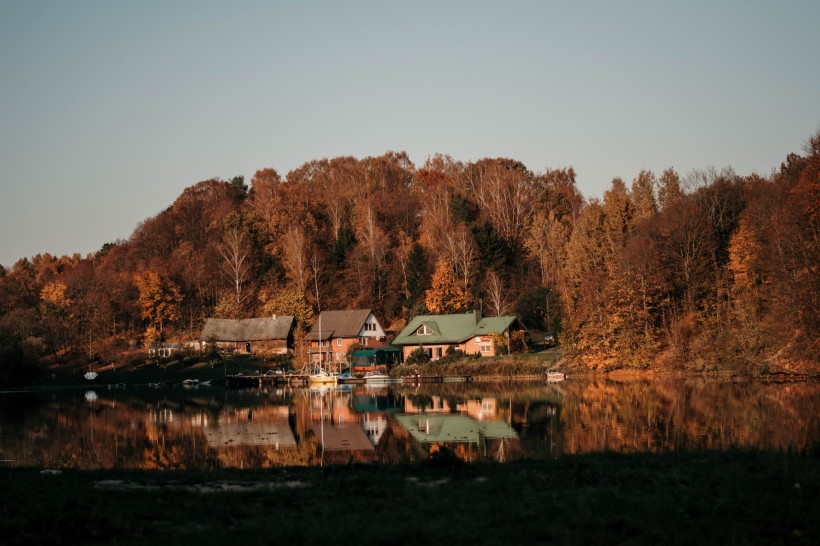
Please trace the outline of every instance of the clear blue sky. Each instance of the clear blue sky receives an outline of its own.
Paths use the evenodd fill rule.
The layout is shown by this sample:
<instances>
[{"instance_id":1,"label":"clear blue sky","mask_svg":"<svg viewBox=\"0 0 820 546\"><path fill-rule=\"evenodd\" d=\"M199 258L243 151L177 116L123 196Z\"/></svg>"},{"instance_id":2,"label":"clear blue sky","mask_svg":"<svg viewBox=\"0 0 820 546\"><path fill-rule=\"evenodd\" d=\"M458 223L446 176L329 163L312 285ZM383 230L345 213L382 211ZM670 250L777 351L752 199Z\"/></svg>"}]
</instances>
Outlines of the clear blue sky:
<instances>
[{"instance_id":1,"label":"clear blue sky","mask_svg":"<svg viewBox=\"0 0 820 546\"><path fill-rule=\"evenodd\" d=\"M696 168L732 166L739 174L768 173L790 152L799 150L820 124L820 1L532 2L354 2L56 1L2 0L0 10L0 265L39 253L65 254L94 252L106 242L128 237L139 222L167 207L185 187L211 177L251 176L258 168L273 167L283 174L309 160L342 155L361 157L404 149L418 166L432 153L445 153L463 161L502 156L519 159L534 171L574 165L582 193L599 197L615 175L629 181L644 167L658 172L670 166L685 174Z\"/></svg>"}]
</instances>

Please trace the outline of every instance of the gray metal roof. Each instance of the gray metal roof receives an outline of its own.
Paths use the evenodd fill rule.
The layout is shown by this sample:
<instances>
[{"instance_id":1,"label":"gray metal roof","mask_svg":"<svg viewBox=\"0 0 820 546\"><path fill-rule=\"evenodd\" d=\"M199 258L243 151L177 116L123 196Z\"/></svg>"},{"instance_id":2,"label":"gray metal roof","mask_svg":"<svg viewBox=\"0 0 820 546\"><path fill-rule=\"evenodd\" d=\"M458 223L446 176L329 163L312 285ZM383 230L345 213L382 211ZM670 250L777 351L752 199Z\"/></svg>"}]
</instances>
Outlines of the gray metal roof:
<instances>
[{"instance_id":1,"label":"gray metal roof","mask_svg":"<svg viewBox=\"0 0 820 546\"><path fill-rule=\"evenodd\" d=\"M281 316L277 317L267 317L247 319L226 319L208 318L202 331L200 339L205 340L214 339L218 341L250 341L273 340L284 340L288 338L294 322L294 316Z\"/></svg>"},{"instance_id":2,"label":"gray metal roof","mask_svg":"<svg viewBox=\"0 0 820 546\"><path fill-rule=\"evenodd\" d=\"M348 338L357 337L361 331L368 317L373 312L369 309L362 309L358 310L344 310L322 311L317 319L308 335L308 339L313 340L318 340L321 328L322 339L328 339L328 332L332 333L332 336L336 338Z\"/></svg>"}]
</instances>

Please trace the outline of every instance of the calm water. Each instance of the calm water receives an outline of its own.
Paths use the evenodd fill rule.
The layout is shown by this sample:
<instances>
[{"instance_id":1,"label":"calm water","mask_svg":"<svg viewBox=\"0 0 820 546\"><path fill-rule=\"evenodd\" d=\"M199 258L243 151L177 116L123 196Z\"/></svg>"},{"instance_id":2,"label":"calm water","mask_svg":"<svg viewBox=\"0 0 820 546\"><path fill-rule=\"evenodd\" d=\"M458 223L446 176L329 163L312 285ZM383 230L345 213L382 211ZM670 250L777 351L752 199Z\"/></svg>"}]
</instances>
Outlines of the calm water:
<instances>
[{"instance_id":1,"label":"calm water","mask_svg":"<svg viewBox=\"0 0 820 546\"><path fill-rule=\"evenodd\" d=\"M765 384L720 382L695 379L669 381L568 380L554 385L543 383L470 383L411 386L346 386L303 389L229 390L222 387L105 389L32 393L0 394L0 466L63 468L209 469L226 467L257 468L287 465L315 465L361 461L391 463L423 460L445 447L464 460L487 459L505 461L604 450L624 452L740 447L805 451L820 444L820 383Z\"/></svg>"}]
</instances>

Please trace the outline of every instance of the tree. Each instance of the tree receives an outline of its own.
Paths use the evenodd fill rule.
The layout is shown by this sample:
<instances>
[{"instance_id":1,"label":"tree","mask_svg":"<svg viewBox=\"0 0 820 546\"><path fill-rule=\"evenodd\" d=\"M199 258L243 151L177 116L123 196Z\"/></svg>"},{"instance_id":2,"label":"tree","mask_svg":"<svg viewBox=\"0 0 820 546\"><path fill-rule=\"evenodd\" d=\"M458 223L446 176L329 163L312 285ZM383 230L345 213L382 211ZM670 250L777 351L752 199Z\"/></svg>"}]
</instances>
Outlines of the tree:
<instances>
[{"instance_id":1,"label":"tree","mask_svg":"<svg viewBox=\"0 0 820 546\"><path fill-rule=\"evenodd\" d=\"M308 240L303 229L298 225L292 225L287 228L281 243L282 245L283 263L291 281L297 288L300 292L304 293L307 287L309 273L307 252L308 248Z\"/></svg>"},{"instance_id":2,"label":"tree","mask_svg":"<svg viewBox=\"0 0 820 546\"><path fill-rule=\"evenodd\" d=\"M60 318L67 318L69 314L69 310L72 303L71 299L66 296L67 285L61 281L53 281L46 284L42 289L40 293L41 307L41 311L44 316L54 316Z\"/></svg>"},{"instance_id":3,"label":"tree","mask_svg":"<svg viewBox=\"0 0 820 546\"><path fill-rule=\"evenodd\" d=\"M388 241L384 232L378 224L374 208L371 204L367 202L360 214L361 222L359 228L359 239L366 250L366 255L369 263L367 270L371 289L376 301L381 303L384 290L385 262L386 258Z\"/></svg>"},{"instance_id":4,"label":"tree","mask_svg":"<svg viewBox=\"0 0 820 546\"><path fill-rule=\"evenodd\" d=\"M441 257L437 263L433 276L431 288L426 292L426 305L430 312L437 314L448 314L466 310L471 301L469 295L465 292L456 278L455 272L450 264Z\"/></svg>"},{"instance_id":5,"label":"tree","mask_svg":"<svg viewBox=\"0 0 820 546\"><path fill-rule=\"evenodd\" d=\"M406 285L405 292L405 307L408 309L412 308L421 298L427 288L428 270L426 255L424 249L420 244L416 242L412 246L407 258L407 264L405 270Z\"/></svg>"},{"instance_id":6,"label":"tree","mask_svg":"<svg viewBox=\"0 0 820 546\"><path fill-rule=\"evenodd\" d=\"M631 194L636 220L651 217L657 212L657 203L655 197L655 187L657 183L655 176L651 171L643 170L638 175L632 182L631 190Z\"/></svg>"},{"instance_id":7,"label":"tree","mask_svg":"<svg viewBox=\"0 0 820 546\"><path fill-rule=\"evenodd\" d=\"M492 223L502 239L512 246L517 246L524 231L524 227L531 212L535 194L532 174L519 162L506 159L486 159L469 165L465 170L465 185L471 196L474 196L482 212Z\"/></svg>"},{"instance_id":8,"label":"tree","mask_svg":"<svg viewBox=\"0 0 820 546\"><path fill-rule=\"evenodd\" d=\"M663 172L660 178L658 186L658 203L661 210L665 210L681 199L684 195L681 186L680 178L672 167Z\"/></svg>"},{"instance_id":9,"label":"tree","mask_svg":"<svg viewBox=\"0 0 820 546\"><path fill-rule=\"evenodd\" d=\"M548 286L556 284L563 269L565 250L569 235L569 231L565 225L557 219L553 211L546 214L540 210L534 213L529 223L524 242L524 246L537 261L541 274L541 286Z\"/></svg>"},{"instance_id":10,"label":"tree","mask_svg":"<svg viewBox=\"0 0 820 546\"><path fill-rule=\"evenodd\" d=\"M259 299L262 305L261 311L263 315L268 316L276 315L281 316L294 316L296 323L306 331L309 331L315 320L315 313L305 297L305 293L298 286L291 284L286 286L277 288L269 288L261 290L259 295Z\"/></svg>"},{"instance_id":11,"label":"tree","mask_svg":"<svg viewBox=\"0 0 820 546\"><path fill-rule=\"evenodd\" d=\"M526 339L526 333L522 330L515 330L510 332L509 337L509 347L510 353L522 353L527 351Z\"/></svg>"},{"instance_id":12,"label":"tree","mask_svg":"<svg viewBox=\"0 0 820 546\"><path fill-rule=\"evenodd\" d=\"M559 169L547 169L540 177L541 193L537 196L536 209L545 212L553 212L556 218L568 225L574 225L580 215L585 200L576 187L576 175L573 167Z\"/></svg>"},{"instance_id":13,"label":"tree","mask_svg":"<svg viewBox=\"0 0 820 546\"><path fill-rule=\"evenodd\" d=\"M464 291L466 292L470 290L472 286L472 280L475 274L474 270L479 257L477 248L473 237L467 229L463 225L458 225L446 233L443 242L444 253L451 264L460 277Z\"/></svg>"},{"instance_id":14,"label":"tree","mask_svg":"<svg viewBox=\"0 0 820 546\"><path fill-rule=\"evenodd\" d=\"M502 272L506 270L514 261L516 254L511 246L503 239L498 234L493 226L490 222L484 222L483 224L473 227L472 232L477 246L479 250L481 265L487 268Z\"/></svg>"},{"instance_id":15,"label":"tree","mask_svg":"<svg viewBox=\"0 0 820 546\"><path fill-rule=\"evenodd\" d=\"M224 278L230 283L233 293L234 307L238 315L242 315L242 307L245 300L249 297L251 293L243 293L246 283L250 280L251 260L251 249L242 219L237 213L231 213L223 222L221 241L218 246L222 262Z\"/></svg>"},{"instance_id":16,"label":"tree","mask_svg":"<svg viewBox=\"0 0 820 546\"><path fill-rule=\"evenodd\" d=\"M163 279L156 271L150 270L134 276L134 282L139 291L139 304L141 308L141 318L149 321L149 327L156 327L159 335L163 336L163 328L166 323L173 322L179 318L179 306L182 300L179 289L175 283L169 279Z\"/></svg>"},{"instance_id":17,"label":"tree","mask_svg":"<svg viewBox=\"0 0 820 546\"><path fill-rule=\"evenodd\" d=\"M485 289L485 293L487 297L487 302L491 316L502 316L508 314L510 306L507 294L508 291L500 277L494 271L490 271L487 276Z\"/></svg>"}]
</instances>

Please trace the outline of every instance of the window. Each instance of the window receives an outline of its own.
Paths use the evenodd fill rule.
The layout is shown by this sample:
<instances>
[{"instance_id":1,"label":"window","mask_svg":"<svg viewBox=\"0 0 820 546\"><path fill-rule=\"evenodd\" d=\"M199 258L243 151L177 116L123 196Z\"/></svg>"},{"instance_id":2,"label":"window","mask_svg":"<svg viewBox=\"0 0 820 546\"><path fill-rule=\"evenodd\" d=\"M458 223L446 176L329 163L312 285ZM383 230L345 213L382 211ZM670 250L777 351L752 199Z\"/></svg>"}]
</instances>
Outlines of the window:
<instances>
[{"instance_id":1,"label":"window","mask_svg":"<svg viewBox=\"0 0 820 546\"><path fill-rule=\"evenodd\" d=\"M432 335L433 333L432 329L428 328L427 325L422 325L421 327L417 329L416 334L417 335L421 336L426 335Z\"/></svg>"},{"instance_id":2,"label":"window","mask_svg":"<svg viewBox=\"0 0 820 546\"><path fill-rule=\"evenodd\" d=\"M342 340L341 338L337 338L337 344L336 342L337 347L341 347L342 345Z\"/></svg>"},{"instance_id":3,"label":"window","mask_svg":"<svg viewBox=\"0 0 820 546\"><path fill-rule=\"evenodd\" d=\"M436 359L440 359L442 356L442 348L440 347L436 347L435 349Z\"/></svg>"},{"instance_id":4,"label":"window","mask_svg":"<svg viewBox=\"0 0 820 546\"><path fill-rule=\"evenodd\" d=\"M488 343L483 343L479 345L479 349L481 353L490 353L491 351L491 345Z\"/></svg>"}]
</instances>

